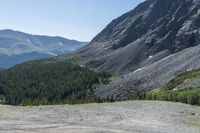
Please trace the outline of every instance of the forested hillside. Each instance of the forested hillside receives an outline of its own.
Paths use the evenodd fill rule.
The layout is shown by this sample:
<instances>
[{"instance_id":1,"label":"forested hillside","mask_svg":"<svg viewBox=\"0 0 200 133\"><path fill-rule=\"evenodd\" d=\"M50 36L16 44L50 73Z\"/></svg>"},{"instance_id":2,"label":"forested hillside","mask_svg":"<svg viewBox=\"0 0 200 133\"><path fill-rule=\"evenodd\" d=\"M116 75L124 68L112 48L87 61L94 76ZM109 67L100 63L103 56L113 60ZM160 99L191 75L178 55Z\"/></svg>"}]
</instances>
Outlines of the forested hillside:
<instances>
[{"instance_id":1,"label":"forested hillside","mask_svg":"<svg viewBox=\"0 0 200 133\"><path fill-rule=\"evenodd\" d=\"M1 98L0 102L2 103L14 105L29 105L52 104L60 104L67 103L71 104L78 103L85 103L93 101L92 95L95 88L97 86L100 84L105 84L109 82L109 78L111 75L101 72L95 72L83 67L81 67L75 63L71 61L55 61L48 59L50 60L43 60L33 61L18 65L11 69L5 70L0 71L0 92Z\"/></svg>"}]
</instances>

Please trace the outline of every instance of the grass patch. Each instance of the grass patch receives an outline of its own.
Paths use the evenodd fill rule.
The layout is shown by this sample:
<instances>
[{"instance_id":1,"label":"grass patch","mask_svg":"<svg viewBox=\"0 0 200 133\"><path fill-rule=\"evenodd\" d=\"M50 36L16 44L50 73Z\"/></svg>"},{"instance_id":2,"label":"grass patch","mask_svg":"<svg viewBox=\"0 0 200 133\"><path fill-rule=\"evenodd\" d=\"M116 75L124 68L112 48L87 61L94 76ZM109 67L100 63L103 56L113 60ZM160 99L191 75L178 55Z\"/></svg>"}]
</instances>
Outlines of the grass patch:
<instances>
[{"instance_id":1,"label":"grass patch","mask_svg":"<svg viewBox=\"0 0 200 133\"><path fill-rule=\"evenodd\" d=\"M111 82L119 79L121 78L118 76L113 76L109 78L110 83Z\"/></svg>"},{"instance_id":2,"label":"grass patch","mask_svg":"<svg viewBox=\"0 0 200 133\"><path fill-rule=\"evenodd\" d=\"M200 122L195 122L191 124L191 127L196 129L199 130L200 130Z\"/></svg>"},{"instance_id":3,"label":"grass patch","mask_svg":"<svg viewBox=\"0 0 200 133\"><path fill-rule=\"evenodd\" d=\"M157 89L147 92L141 92L136 95L129 97L129 100L152 100L167 101L180 102L193 105L197 105L200 106L200 88L184 88L186 89L176 90L166 90L168 91L161 89Z\"/></svg>"},{"instance_id":4,"label":"grass patch","mask_svg":"<svg viewBox=\"0 0 200 133\"><path fill-rule=\"evenodd\" d=\"M200 77L200 69L194 69L196 70L189 71L184 73L177 76L171 80L165 85L162 87L162 89L167 90L171 90L175 88L177 86L181 84L186 80L189 80L194 79L198 77Z\"/></svg>"}]
</instances>

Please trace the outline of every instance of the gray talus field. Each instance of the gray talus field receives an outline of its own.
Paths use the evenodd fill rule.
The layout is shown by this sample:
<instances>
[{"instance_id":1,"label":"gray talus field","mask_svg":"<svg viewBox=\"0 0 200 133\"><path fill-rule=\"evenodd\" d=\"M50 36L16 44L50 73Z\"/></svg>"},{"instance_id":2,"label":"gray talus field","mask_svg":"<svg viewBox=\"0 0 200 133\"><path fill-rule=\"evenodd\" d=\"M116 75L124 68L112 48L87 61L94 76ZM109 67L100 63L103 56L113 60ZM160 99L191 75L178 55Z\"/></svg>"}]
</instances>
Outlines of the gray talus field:
<instances>
[{"instance_id":1,"label":"gray talus field","mask_svg":"<svg viewBox=\"0 0 200 133\"><path fill-rule=\"evenodd\" d=\"M144 101L129 101L125 102L110 103L100 104L76 105L43 106L35 107L24 107L4 106L0 106L0 133L67 133L196 133L200 132L200 107L192 106L179 103L162 102Z\"/></svg>"}]
</instances>

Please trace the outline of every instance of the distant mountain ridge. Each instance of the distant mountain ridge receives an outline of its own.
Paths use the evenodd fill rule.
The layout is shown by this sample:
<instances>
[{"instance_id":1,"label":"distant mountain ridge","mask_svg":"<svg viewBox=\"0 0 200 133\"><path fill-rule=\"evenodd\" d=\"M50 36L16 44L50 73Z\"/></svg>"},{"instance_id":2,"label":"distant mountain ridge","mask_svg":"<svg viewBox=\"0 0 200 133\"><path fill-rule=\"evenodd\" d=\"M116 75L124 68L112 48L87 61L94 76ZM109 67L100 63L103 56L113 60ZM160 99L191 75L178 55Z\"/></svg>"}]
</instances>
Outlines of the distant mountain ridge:
<instances>
[{"instance_id":1,"label":"distant mountain ridge","mask_svg":"<svg viewBox=\"0 0 200 133\"><path fill-rule=\"evenodd\" d=\"M71 40L61 37L42 36L40 35L33 35L21 32L8 29L4 30L0 30L0 67L8 68L26 61L31 60L45 58L59 55L63 54L67 54L73 52L87 44L86 42L80 42L75 40Z\"/></svg>"}]
</instances>

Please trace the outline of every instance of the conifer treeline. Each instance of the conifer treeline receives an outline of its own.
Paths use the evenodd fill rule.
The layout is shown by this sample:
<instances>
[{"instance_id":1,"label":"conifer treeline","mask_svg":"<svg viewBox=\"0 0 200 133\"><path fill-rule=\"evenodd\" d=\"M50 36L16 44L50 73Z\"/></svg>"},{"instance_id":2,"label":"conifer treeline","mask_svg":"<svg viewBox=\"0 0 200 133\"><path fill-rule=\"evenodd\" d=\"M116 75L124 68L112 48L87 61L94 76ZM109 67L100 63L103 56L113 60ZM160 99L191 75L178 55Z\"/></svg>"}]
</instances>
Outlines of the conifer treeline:
<instances>
[{"instance_id":1,"label":"conifer treeline","mask_svg":"<svg viewBox=\"0 0 200 133\"><path fill-rule=\"evenodd\" d=\"M45 60L39 60L37 61L33 61L18 65L13 68L6 70L0 71L0 102L2 103L14 105L32 105L51 104L55 104L72 103L70 104L92 102L93 100L92 95L96 87L100 84L107 84L111 75L107 73L101 72L96 72L80 66L70 61L56 61L58 62L48 60L44 61Z\"/></svg>"}]
</instances>

